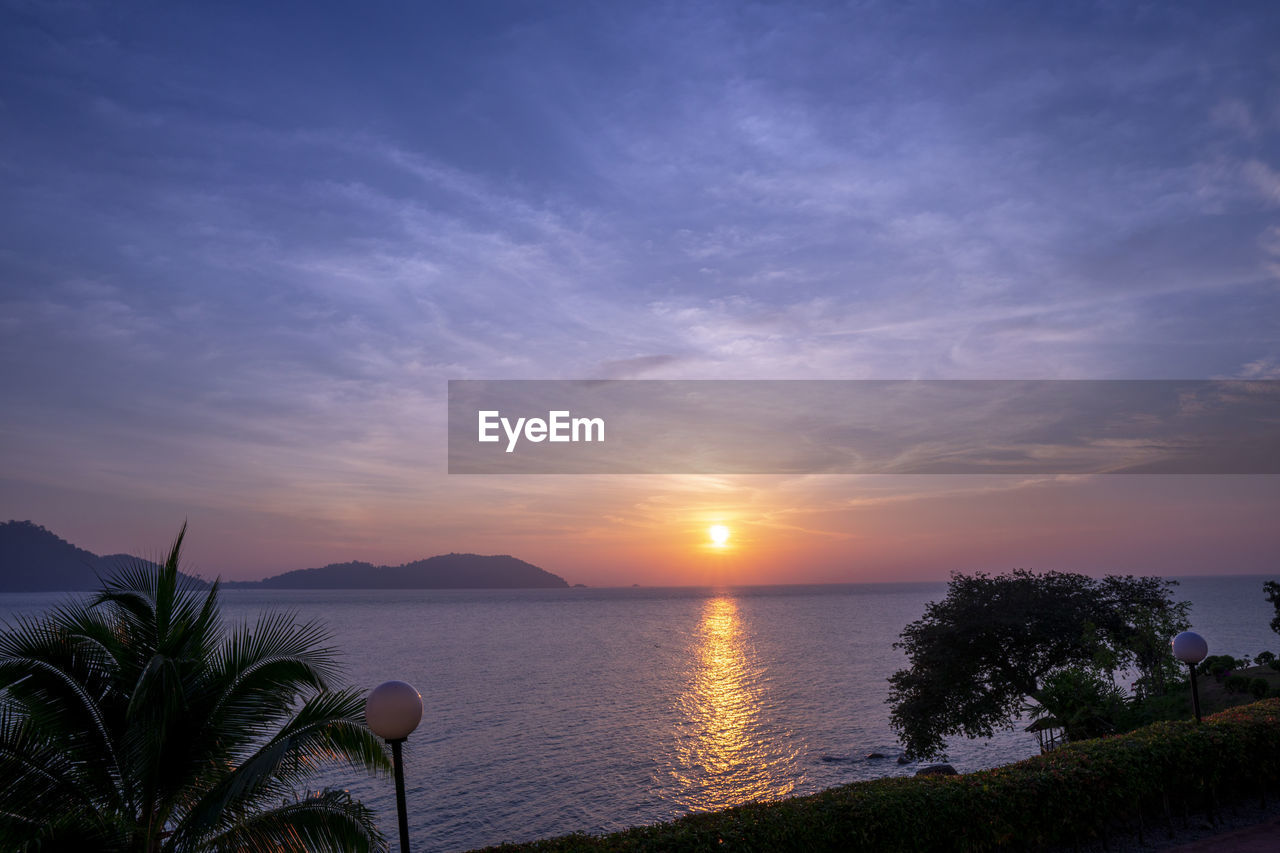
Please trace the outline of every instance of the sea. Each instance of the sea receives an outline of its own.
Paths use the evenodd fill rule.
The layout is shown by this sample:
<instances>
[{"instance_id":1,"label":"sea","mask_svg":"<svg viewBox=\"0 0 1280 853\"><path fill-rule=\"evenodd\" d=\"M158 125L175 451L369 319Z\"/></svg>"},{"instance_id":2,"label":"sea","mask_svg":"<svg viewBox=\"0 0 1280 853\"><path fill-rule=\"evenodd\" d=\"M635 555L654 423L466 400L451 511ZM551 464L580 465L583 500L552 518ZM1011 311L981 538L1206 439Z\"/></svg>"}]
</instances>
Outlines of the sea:
<instances>
[{"instance_id":1,"label":"sea","mask_svg":"<svg viewBox=\"0 0 1280 853\"><path fill-rule=\"evenodd\" d=\"M367 690L387 679L404 680L420 690L425 708L421 724L404 745L409 830L414 850L455 851L576 832L601 833L751 801L809 793L858 780L915 773L919 765L896 763L900 751L889 723L887 678L906 661L893 644L905 625L921 616L927 603L945 596L944 582L821 586L508 590L322 591L228 590L221 593L227 622L254 622L264 610L284 610L327 625L344 667L344 684ZM1255 655L1266 648L1280 652L1280 638L1268 628L1273 611L1262 592L1263 576L1181 577L1175 595L1193 603L1192 627L1206 637L1212 654ZM1039 751L1021 725L986 740L955 739L949 746L950 762L961 772L1017 761ZM393 781L340 767L327 769L314 786L344 788L375 810L393 846L397 831ZM0 620L42 612L68 593L0 594Z\"/></svg>"}]
</instances>

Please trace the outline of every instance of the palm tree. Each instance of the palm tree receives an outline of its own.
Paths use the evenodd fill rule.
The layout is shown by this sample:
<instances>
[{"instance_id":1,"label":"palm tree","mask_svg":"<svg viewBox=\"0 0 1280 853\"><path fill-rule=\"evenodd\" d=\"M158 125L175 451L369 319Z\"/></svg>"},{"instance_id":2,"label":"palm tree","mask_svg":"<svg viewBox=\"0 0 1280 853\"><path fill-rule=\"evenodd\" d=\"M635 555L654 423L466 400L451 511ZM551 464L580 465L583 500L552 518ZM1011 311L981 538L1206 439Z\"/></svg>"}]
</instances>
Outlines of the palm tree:
<instances>
[{"instance_id":1,"label":"palm tree","mask_svg":"<svg viewBox=\"0 0 1280 853\"><path fill-rule=\"evenodd\" d=\"M0 850L204 851L367 851L385 847L370 810L341 791L298 792L319 767L338 762L373 773L390 768L381 743L364 725L362 698L353 690L331 690L336 658L326 633L315 623L298 624L290 614L264 613L254 626L225 629L220 619L217 582L206 590L177 570L185 523L162 566L139 562L117 573L91 600L67 602L39 619L21 618L0 635Z\"/></svg>"}]
</instances>

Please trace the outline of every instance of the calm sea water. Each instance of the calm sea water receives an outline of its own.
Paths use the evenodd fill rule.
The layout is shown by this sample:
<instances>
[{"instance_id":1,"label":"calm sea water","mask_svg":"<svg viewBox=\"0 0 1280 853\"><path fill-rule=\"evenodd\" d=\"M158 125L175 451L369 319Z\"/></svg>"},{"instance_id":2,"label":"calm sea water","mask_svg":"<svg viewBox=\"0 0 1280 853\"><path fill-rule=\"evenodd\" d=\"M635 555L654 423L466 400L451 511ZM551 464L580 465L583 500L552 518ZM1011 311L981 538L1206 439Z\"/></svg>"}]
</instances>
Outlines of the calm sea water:
<instances>
[{"instance_id":1,"label":"calm sea water","mask_svg":"<svg viewBox=\"0 0 1280 853\"><path fill-rule=\"evenodd\" d=\"M389 678L409 681L424 694L425 719L405 745L410 828L415 849L452 851L579 831L602 832L757 799L812 792L859 779L914 773L915 766L899 767L886 704L886 678L905 661L891 646L901 630L946 590L942 583L727 589L592 589L497 591L227 591L223 609L229 620L252 620L266 608L286 609L327 624L344 655L347 683L367 689ZM1261 594L1262 577L1183 578L1177 595L1194 602L1193 621L1214 653L1255 654L1266 647L1280 651L1280 639L1267 628L1272 610ZM959 740L951 745L952 763L963 772L1017 760L1037 752L1033 738L1018 730L987 741ZM389 836L396 834L392 782L337 770L323 782L350 790L380 813ZM0 618L45 609L63 594L0 595ZM866 760L876 750L889 758Z\"/></svg>"}]
</instances>

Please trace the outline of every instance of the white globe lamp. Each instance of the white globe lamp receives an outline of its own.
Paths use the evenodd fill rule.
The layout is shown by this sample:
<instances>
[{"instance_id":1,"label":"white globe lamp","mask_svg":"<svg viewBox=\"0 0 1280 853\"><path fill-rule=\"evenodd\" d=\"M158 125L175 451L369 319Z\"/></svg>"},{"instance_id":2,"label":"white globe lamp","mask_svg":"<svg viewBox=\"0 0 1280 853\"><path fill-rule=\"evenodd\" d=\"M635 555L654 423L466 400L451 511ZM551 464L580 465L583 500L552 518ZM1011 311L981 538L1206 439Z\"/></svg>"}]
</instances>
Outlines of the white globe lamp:
<instances>
[{"instance_id":1,"label":"white globe lamp","mask_svg":"<svg viewBox=\"0 0 1280 853\"><path fill-rule=\"evenodd\" d=\"M366 700L365 717L368 727L378 736L389 742L402 741L418 727L423 713L423 705L420 693L406 682L394 680L385 682L372 690Z\"/></svg>"},{"instance_id":2,"label":"white globe lamp","mask_svg":"<svg viewBox=\"0 0 1280 853\"><path fill-rule=\"evenodd\" d=\"M423 704L421 694L410 685L402 681L393 680L382 683L372 690L366 700L365 711L365 722L369 729L391 745L396 787L401 853L408 853L409 847L401 745L420 723L423 712Z\"/></svg>"},{"instance_id":3,"label":"white globe lamp","mask_svg":"<svg viewBox=\"0 0 1280 853\"><path fill-rule=\"evenodd\" d=\"M1198 687L1196 677L1196 665L1205 659L1208 653L1207 641L1200 634L1190 631L1184 631L1175 636L1171 641L1172 653L1176 659L1187 664L1190 672L1194 715L1197 723L1201 722L1201 714L1198 696Z\"/></svg>"}]
</instances>

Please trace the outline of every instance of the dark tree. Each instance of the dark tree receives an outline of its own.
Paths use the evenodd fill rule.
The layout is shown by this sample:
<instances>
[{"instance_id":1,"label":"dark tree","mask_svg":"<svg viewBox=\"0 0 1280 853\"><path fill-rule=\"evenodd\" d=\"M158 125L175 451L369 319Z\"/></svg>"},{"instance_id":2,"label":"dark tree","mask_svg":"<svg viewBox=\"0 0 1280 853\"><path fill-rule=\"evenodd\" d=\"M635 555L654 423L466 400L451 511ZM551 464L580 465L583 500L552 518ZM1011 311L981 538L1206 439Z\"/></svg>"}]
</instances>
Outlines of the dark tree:
<instances>
[{"instance_id":1,"label":"dark tree","mask_svg":"<svg viewBox=\"0 0 1280 853\"><path fill-rule=\"evenodd\" d=\"M1071 710L1050 708L1052 697L1039 695L1047 677L1069 667L1108 673L1132 665L1145 679L1158 680L1167 670L1169 636L1186 627L1187 604L1174 604L1170 591L1175 582L1160 579L1111 576L1098 580L1082 575L1058 572L1037 573L1022 569L994 577L985 573L953 574L944 600L928 604L923 618L906 626L896 647L906 650L911 665L890 677L891 720L910 756L943 757L947 736L990 737L997 728L1011 728L1030 699L1036 699L1051 712Z\"/></svg>"},{"instance_id":2,"label":"dark tree","mask_svg":"<svg viewBox=\"0 0 1280 853\"><path fill-rule=\"evenodd\" d=\"M1113 609L1109 632L1112 646L1118 650L1119 664L1133 667L1138 675L1134 693L1140 698L1163 695L1183 677L1182 667L1171 654L1170 642L1173 636L1190 627L1189 614L1190 602L1172 602L1171 594L1176 582L1157 577L1107 576L1101 580L1103 605Z\"/></svg>"},{"instance_id":3,"label":"dark tree","mask_svg":"<svg viewBox=\"0 0 1280 853\"><path fill-rule=\"evenodd\" d=\"M1264 584L1264 592L1268 601L1273 604L1275 611L1275 615L1270 624L1271 629L1278 634L1280 634L1280 583L1273 581L1266 581Z\"/></svg>"}]
</instances>

